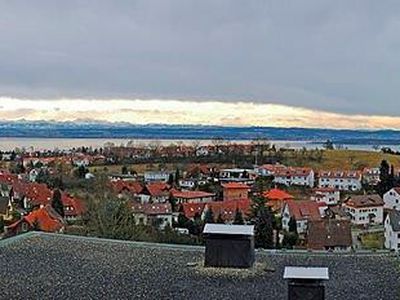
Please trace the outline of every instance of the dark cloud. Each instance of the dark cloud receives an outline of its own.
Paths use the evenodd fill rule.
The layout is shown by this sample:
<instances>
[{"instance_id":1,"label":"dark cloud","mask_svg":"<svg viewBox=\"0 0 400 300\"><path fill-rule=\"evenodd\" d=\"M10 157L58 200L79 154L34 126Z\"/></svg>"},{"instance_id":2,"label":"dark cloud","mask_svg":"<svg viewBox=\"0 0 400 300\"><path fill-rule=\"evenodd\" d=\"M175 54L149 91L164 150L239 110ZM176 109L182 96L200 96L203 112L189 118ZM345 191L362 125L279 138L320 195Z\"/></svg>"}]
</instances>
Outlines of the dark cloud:
<instances>
[{"instance_id":1,"label":"dark cloud","mask_svg":"<svg viewBox=\"0 0 400 300\"><path fill-rule=\"evenodd\" d=\"M399 107L397 96L400 91L400 58L398 54L400 49L400 2L390 0L383 2L373 0L353 1L344 0L332 1L315 0L297 1L280 0L272 1L159 0L125 1L20 1L0 1L0 95L32 98L39 97L134 98L215 99L225 101L248 100L293 105L338 112L395 115Z\"/></svg>"}]
</instances>

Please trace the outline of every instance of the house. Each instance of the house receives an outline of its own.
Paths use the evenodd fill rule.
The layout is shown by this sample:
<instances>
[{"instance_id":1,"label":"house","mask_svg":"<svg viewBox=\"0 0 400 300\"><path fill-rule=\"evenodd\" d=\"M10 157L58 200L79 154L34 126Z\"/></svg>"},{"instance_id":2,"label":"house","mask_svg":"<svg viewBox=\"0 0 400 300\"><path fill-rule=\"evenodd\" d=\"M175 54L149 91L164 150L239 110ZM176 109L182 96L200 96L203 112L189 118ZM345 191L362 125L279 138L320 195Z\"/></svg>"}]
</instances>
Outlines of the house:
<instances>
[{"instance_id":1,"label":"house","mask_svg":"<svg viewBox=\"0 0 400 300\"><path fill-rule=\"evenodd\" d=\"M383 195L384 207L385 209L389 209L400 210L400 187L394 187Z\"/></svg>"},{"instance_id":2,"label":"house","mask_svg":"<svg viewBox=\"0 0 400 300\"><path fill-rule=\"evenodd\" d=\"M308 249L317 250L342 251L347 251L351 250L352 242L351 229L351 225L350 221L346 220L339 220L327 218L319 221L312 221L308 223L307 236L306 234L307 247Z\"/></svg>"},{"instance_id":3,"label":"house","mask_svg":"<svg viewBox=\"0 0 400 300\"><path fill-rule=\"evenodd\" d=\"M250 211L251 201L248 199L241 199L243 200L223 201L218 201L214 202L206 203L203 211L202 218L204 219L206 211L210 209L213 213L215 220L220 216L222 220L226 223L233 223L237 210L241 213L244 219L249 215Z\"/></svg>"},{"instance_id":4,"label":"house","mask_svg":"<svg viewBox=\"0 0 400 300\"><path fill-rule=\"evenodd\" d=\"M2 218L4 220L10 220L12 219L12 215L13 207L10 197L8 197L0 196L0 218Z\"/></svg>"},{"instance_id":5,"label":"house","mask_svg":"<svg viewBox=\"0 0 400 300\"><path fill-rule=\"evenodd\" d=\"M41 172L37 169L33 169L29 171L29 181L32 182L36 182L38 175L39 177L39 172Z\"/></svg>"},{"instance_id":6,"label":"house","mask_svg":"<svg viewBox=\"0 0 400 300\"><path fill-rule=\"evenodd\" d=\"M171 172L160 171L156 171L158 172L145 172L144 175L144 180L146 183L155 182L168 182Z\"/></svg>"},{"instance_id":7,"label":"house","mask_svg":"<svg viewBox=\"0 0 400 300\"><path fill-rule=\"evenodd\" d=\"M226 183L222 184L223 192L223 200L226 201L235 200L248 199L248 196L250 189L248 185L241 183L229 182L231 183Z\"/></svg>"},{"instance_id":8,"label":"house","mask_svg":"<svg viewBox=\"0 0 400 300\"><path fill-rule=\"evenodd\" d=\"M141 204L141 203L132 202L131 206L136 225L151 225L156 227L160 229L165 229L166 226L172 226L172 209L171 204L167 203L145 203Z\"/></svg>"},{"instance_id":9,"label":"house","mask_svg":"<svg viewBox=\"0 0 400 300\"><path fill-rule=\"evenodd\" d=\"M333 188L337 190L344 191L359 191L362 187L362 176L361 172L355 171L322 171L319 173L318 186L320 188Z\"/></svg>"},{"instance_id":10,"label":"house","mask_svg":"<svg viewBox=\"0 0 400 300\"><path fill-rule=\"evenodd\" d=\"M320 221L324 215L324 212L327 207L325 203L319 203L312 201L305 200L299 201L290 200L285 202L284 207L282 213L282 227L284 231L289 231L289 222L292 217L296 220L298 234L305 234L307 230L307 226L309 221Z\"/></svg>"},{"instance_id":11,"label":"house","mask_svg":"<svg viewBox=\"0 0 400 300\"><path fill-rule=\"evenodd\" d=\"M374 186L378 184L380 181L380 168L364 168L362 172L362 179L363 183Z\"/></svg>"},{"instance_id":12,"label":"house","mask_svg":"<svg viewBox=\"0 0 400 300\"><path fill-rule=\"evenodd\" d=\"M37 183L33 182L34 183L20 181L13 184L13 197L18 200L23 204L23 208L26 210L30 209L34 207L44 206L50 203L53 196L53 192L48 188L46 184Z\"/></svg>"},{"instance_id":13,"label":"house","mask_svg":"<svg viewBox=\"0 0 400 300\"><path fill-rule=\"evenodd\" d=\"M384 203L382 198L376 194L373 195L355 195L348 198L342 205L345 211L350 214L352 224L359 225L383 224L383 209Z\"/></svg>"},{"instance_id":14,"label":"house","mask_svg":"<svg viewBox=\"0 0 400 300\"><path fill-rule=\"evenodd\" d=\"M173 189L172 191L171 189L171 197L176 200L176 204L191 203L203 203L210 202L215 200L215 194L201 191L181 191Z\"/></svg>"},{"instance_id":15,"label":"house","mask_svg":"<svg viewBox=\"0 0 400 300\"><path fill-rule=\"evenodd\" d=\"M280 171L283 170L287 169L288 168L284 165L280 164L264 164L264 165L256 167L256 171L259 176L267 177L271 177L273 176Z\"/></svg>"},{"instance_id":16,"label":"house","mask_svg":"<svg viewBox=\"0 0 400 300\"><path fill-rule=\"evenodd\" d=\"M339 203L340 199L340 191L333 188L318 188L313 190L313 194L311 196L311 200L318 202L322 202L326 204L327 205L336 205Z\"/></svg>"},{"instance_id":17,"label":"house","mask_svg":"<svg viewBox=\"0 0 400 300\"><path fill-rule=\"evenodd\" d=\"M67 193L63 192L62 195L61 199L63 204L64 212L64 219L67 221L75 221L81 219L83 214L85 213L86 209L82 201L79 199L70 195Z\"/></svg>"},{"instance_id":18,"label":"house","mask_svg":"<svg viewBox=\"0 0 400 300\"><path fill-rule=\"evenodd\" d=\"M233 222L237 211L240 211L245 218L250 212L251 201L248 199L241 199L243 200L225 201L217 201L206 203L186 203L182 204L183 212L186 218L190 219L194 219L196 216L204 219L207 210L212 210L215 220L219 216L227 223Z\"/></svg>"},{"instance_id":19,"label":"house","mask_svg":"<svg viewBox=\"0 0 400 300\"><path fill-rule=\"evenodd\" d=\"M282 210L285 202L289 200L294 200L294 197L288 193L280 189L276 188L270 190L263 193L264 198L268 199L267 200L267 204L274 212L281 213Z\"/></svg>"},{"instance_id":20,"label":"house","mask_svg":"<svg viewBox=\"0 0 400 300\"><path fill-rule=\"evenodd\" d=\"M255 183L254 182L257 176L256 172L252 169L245 169L234 168L230 169L221 169L219 173L219 178L220 182L237 182L249 184Z\"/></svg>"},{"instance_id":21,"label":"house","mask_svg":"<svg viewBox=\"0 0 400 300\"><path fill-rule=\"evenodd\" d=\"M143 189L138 196L139 197L141 202L144 203L149 203L147 202L156 203L163 203L167 202L170 196L170 189L171 187L167 184L163 182L154 182L146 184L145 185Z\"/></svg>"},{"instance_id":22,"label":"house","mask_svg":"<svg viewBox=\"0 0 400 300\"><path fill-rule=\"evenodd\" d=\"M49 205L40 208L33 211L29 214L18 221L5 228L5 236L12 236L29 231L33 230L37 230L47 232L62 232L65 227L65 222L61 216Z\"/></svg>"},{"instance_id":23,"label":"house","mask_svg":"<svg viewBox=\"0 0 400 300\"><path fill-rule=\"evenodd\" d=\"M400 247L400 211L396 210L391 210L387 215L385 220L384 227L385 231L384 232L385 241L384 244L386 249L394 250L395 252L399 251Z\"/></svg>"},{"instance_id":24,"label":"house","mask_svg":"<svg viewBox=\"0 0 400 300\"><path fill-rule=\"evenodd\" d=\"M136 181L115 180L110 182L112 189L117 193L119 198L125 197L133 199L139 199L139 195L140 195L144 188L142 184L140 182Z\"/></svg>"},{"instance_id":25,"label":"house","mask_svg":"<svg viewBox=\"0 0 400 300\"><path fill-rule=\"evenodd\" d=\"M273 182L284 185L289 186L293 185L302 186L314 187L315 179L314 171L310 168L303 168L288 167L284 168L277 168L273 173L274 178Z\"/></svg>"}]
</instances>

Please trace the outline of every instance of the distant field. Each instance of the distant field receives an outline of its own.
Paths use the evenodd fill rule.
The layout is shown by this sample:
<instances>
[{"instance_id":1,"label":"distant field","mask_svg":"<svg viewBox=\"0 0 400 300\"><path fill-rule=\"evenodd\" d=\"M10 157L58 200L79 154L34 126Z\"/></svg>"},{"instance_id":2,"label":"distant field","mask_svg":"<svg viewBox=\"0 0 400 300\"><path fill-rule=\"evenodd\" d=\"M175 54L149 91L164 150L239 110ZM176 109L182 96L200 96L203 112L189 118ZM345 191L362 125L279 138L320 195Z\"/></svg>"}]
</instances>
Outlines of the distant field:
<instances>
[{"instance_id":1,"label":"distant field","mask_svg":"<svg viewBox=\"0 0 400 300\"><path fill-rule=\"evenodd\" d=\"M400 169L400 156L380 153L380 152L353 150L326 150L320 162L308 160L300 157L291 157L288 161L288 165L293 165L311 167L317 171L320 170L338 169L351 170L353 169L360 170L366 167L378 167L383 159L387 160L391 164ZM164 169L165 170L185 169L185 165L181 163L168 164L135 164L127 165L128 169L132 169L139 173L147 171ZM121 171L122 165L110 165L106 167L106 173L120 173ZM96 166L90 167L90 171L104 172L104 166ZM233 167L233 165L221 164L220 167Z\"/></svg>"},{"instance_id":2,"label":"distant field","mask_svg":"<svg viewBox=\"0 0 400 300\"><path fill-rule=\"evenodd\" d=\"M380 152L356 150L325 150L321 161L302 159L291 158L289 164L292 162L296 165L300 165L313 168L318 171L319 170L339 169L348 170L360 170L366 167L378 167L383 159L387 160L391 164L392 164L396 167L400 168L400 156L387 154L384 154Z\"/></svg>"}]
</instances>

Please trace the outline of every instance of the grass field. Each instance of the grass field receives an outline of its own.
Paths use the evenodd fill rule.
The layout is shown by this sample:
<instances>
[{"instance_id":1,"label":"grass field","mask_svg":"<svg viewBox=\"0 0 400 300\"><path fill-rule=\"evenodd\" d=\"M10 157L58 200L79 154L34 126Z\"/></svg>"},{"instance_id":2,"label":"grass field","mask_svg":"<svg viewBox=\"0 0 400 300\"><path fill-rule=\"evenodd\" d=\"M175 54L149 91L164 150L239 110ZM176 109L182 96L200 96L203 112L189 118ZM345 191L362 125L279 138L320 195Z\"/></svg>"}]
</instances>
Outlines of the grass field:
<instances>
[{"instance_id":1,"label":"grass field","mask_svg":"<svg viewBox=\"0 0 400 300\"><path fill-rule=\"evenodd\" d=\"M286 159L288 165L301 166L310 167L317 171L322 170L333 170L337 169L350 170L361 170L366 167L378 167L382 160L386 160L397 168L400 168L400 156L370 151L348 150L326 150L323 154L322 159L319 161L307 159L299 154L292 155L290 159ZM187 167L181 163L176 163L172 164L168 163L166 164L141 164L127 165L128 169L132 169L139 173L142 173L146 171L159 170L163 169L172 171L178 169L183 170ZM90 167L90 172L98 171L96 172L117 173L121 172L122 165L109 165L105 171L103 166L98 166ZM233 164L220 164L219 168L229 167L233 167Z\"/></svg>"},{"instance_id":2,"label":"grass field","mask_svg":"<svg viewBox=\"0 0 400 300\"><path fill-rule=\"evenodd\" d=\"M370 233L361 236L361 242L364 249L383 249L384 247L384 237L383 233Z\"/></svg>"},{"instance_id":3,"label":"grass field","mask_svg":"<svg viewBox=\"0 0 400 300\"><path fill-rule=\"evenodd\" d=\"M311 167L318 171L319 170L341 169L348 170L360 170L366 167L378 167L383 159L387 160L391 164L400 169L400 156L388 154L384 154L379 152L368 151L350 150L328 150L324 152L321 162L317 162L311 161L305 164L305 166Z\"/></svg>"}]
</instances>

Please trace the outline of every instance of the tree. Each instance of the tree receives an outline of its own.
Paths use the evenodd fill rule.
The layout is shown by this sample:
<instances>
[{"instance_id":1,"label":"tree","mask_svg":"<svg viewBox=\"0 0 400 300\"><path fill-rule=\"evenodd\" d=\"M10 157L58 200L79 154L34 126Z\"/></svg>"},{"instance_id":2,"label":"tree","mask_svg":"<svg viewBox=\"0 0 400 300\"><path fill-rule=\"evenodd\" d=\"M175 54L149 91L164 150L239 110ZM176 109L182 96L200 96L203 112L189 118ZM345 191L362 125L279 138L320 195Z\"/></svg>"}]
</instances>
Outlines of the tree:
<instances>
[{"instance_id":1,"label":"tree","mask_svg":"<svg viewBox=\"0 0 400 300\"><path fill-rule=\"evenodd\" d=\"M289 220L288 224L289 230L289 232L295 233L297 234L298 233L297 230L297 222L295 218L296 217L291 217Z\"/></svg>"},{"instance_id":2,"label":"tree","mask_svg":"<svg viewBox=\"0 0 400 300\"><path fill-rule=\"evenodd\" d=\"M394 169L390 167L389 163L385 160L384 159L381 163L380 170L380 181L377 187L378 195L382 196L388 191L394 187Z\"/></svg>"},{"instance_id":3,"label":"tree","mask_svg":"<svg viewBox=\"0 0 400 300\"><path fill-rule=\"evenodd\" d=\"M273 238L272 213L269 207L266 206L265 200L263 197L257 196L252 199L253 202L252 207L252 216L253 222L255 226L255 246L259 248L273 248Z\"/></svg>"},{"instance_id":4,"label":"tree","mask_svg":"<svg viewBox=\"0 0 400 300\"><path fill-rule=\"evenodd\" d=\"M214 220L214 216L213 212L211 208L208 208L205 213L204 218L204 223L212 223L216 222Z\"/></svg>"},{"instance_id":5,"label":"tree","mask_svg":"<svg viewBox=\"0 0 400 300\"><path fill-rule=\"evenodd\" d=\"M328 150L334 150L334 145L333 143L329 138L323 145L324 148Z\"/></svg>"},{"instance_id":6,"label":"tree","mask_svg":"<svg viewBox=\"0 0 400 300\"><path fill-rule=\"evenodd\" d=\"M190 220L182 213L181 212L178 216L178 221L177 219L178 227L182 228L186 228L188 227L188 223Z\"/></svg>"},{"instance_id":7,"label":"tree","mask_svg":"<svg viewBox=\"0 0 400 300\"><path fill-rule=\"evenodd\" d=\"M217 224L224 224L225 222L223 219L221 214L219 214L216 221Z\"/></svg>"},{"instance_id":8,"label":"tree","mask_svg":"<svg viewBox=\"0 0 400 300\"><path fill-rule=\"evenodd\" d=\"M121 173L124 174L128 174L128 169L126 165L123 165L121 169Z\"/></svg>"},{"instance_id":9,"label":"tree","mask_svg":"<svg viewBox=\"0 0 400 300\"><path fill-rule=\"evenodd\" d=\"M179 169L176 169L175 176L175 183L178 184L179 183L180 175Z\"/></svg>"},{"instance_id":10,"label":"tree","mask_svg":"<svg viewBox=\"0 0 400 300\"><path fill-rule=\"evenodd\" d=\"M284 235L282 243L282 245L284 248L293 249L293 245L294 247L296 245L298 240L298 236L296 233L290 232L285 232Z\"/></svg>"},{"instance_id":11,"label":"tree","mask_svg":"<svg viewBox=\"0 0 400 300\"><path fill-rule=\"evenodd\" d=\"M173 185L174 181L174 177L173 174L169 174L169 177L167 182L169 185Z\"/></svg>"},{"instance_id":12,"label":"tree","mask_svg":"<svg viewBox=\"0 0 400 300\"><path fill-rule=\"evenodd\" d=\"M64 209L62 201L62 197L61 193L59 189L55 189L53 193L53 197L51 205L54 209L60 216L64 217Z\"/></svg>"},{"instance_id":13,"label":"tree","mask_svg":"<svg viewBox=\"0 0 400 300\"><path fill-rule=\"evenodd\" d=\"M244 223L244 221L242 213L239 209L237 209L235 215L233 224L238 225L243 225Z\"/></svg>"}]
</instances>

